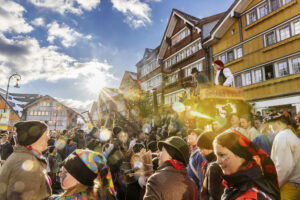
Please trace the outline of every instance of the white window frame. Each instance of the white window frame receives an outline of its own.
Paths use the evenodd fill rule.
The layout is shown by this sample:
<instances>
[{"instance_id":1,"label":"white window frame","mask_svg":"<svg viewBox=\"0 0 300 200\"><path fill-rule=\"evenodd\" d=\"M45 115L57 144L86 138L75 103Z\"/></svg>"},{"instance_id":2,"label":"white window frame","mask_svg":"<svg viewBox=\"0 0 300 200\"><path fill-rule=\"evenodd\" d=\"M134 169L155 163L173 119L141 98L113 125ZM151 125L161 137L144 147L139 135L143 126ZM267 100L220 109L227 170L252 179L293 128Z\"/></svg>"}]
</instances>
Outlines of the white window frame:
<instances>
[{"instance_id":1,"label":"white window frame","mask_svg":"<svg viewBox=\"0 0 300 200\"><path fill-rule=\"evenodd\" d=\"M234 54L236 55L234 55L236 59L243 57L243 50L242 46L238 47L234 50ZM241 50L241 55L237 54L239 53L239 50Z\"/></svg>"},{"instance_id":2,"label":"white window frame","mask_svg":"<svg viewBox=\"0 0 300 200\"><path fill-rule=\"evenodd\" d=\"M283 60L277 63L277 65L278 77L283 77L289 75L289 65L288 60ZM281 63L286 63L287 74L280 74L280 64L283 64Z\"/></svg>"},{"instance_id":3,"label":"white window frame","mask_svg":"<svg viewBox=\"0 0 300 200\"><path fill-rule=\"evenodd\" d=\"M283 26L277 29L279 30L277 31L278 33L278 41L281 41L287 39L291 37L290 24L286 24L288 25ZM282 31L283 29L288 30L288 36L286 37L282 37L281 33L281 29Z\"/></svg>"},{"instance_id":4,"label":"white window frame","mask_svg":"<svg viewBox=\"0 0 300 200\"><path fill-rule=\"evenodd\" d=\"M291 64L292 70L294 74L299 73L300 73L300 57L298 56L299 57L295 57L291 58ZM294 63L293 62L294 60L298 60L298 65L297 63L298 67L298 71L295 71Z\"/></svg>"},{"instance_id":5,"label":"white window frame","mask_svg":"<svg viewBox=\"0 0 300 200\"><path fill-rule=\"evenodd\" d=\"M252 76L251 71L248 71L244 73L245 79L245 86L253 84L252 83ZM250 83L248 82L247 81L247 77L248 73L250 76L250 77L249 81L250 79Z\"/></svg>"},{"instance_id":6,"label":"white window frame","mask_svg":"<svg viewBox=\"0 0 300 200\"><path fill-rule=\"evenodd\" d=\"M260 68L253 70L254 79L254 83L258 83L263 81L262 70L263 69ZM258 73L256 72L259 72L260 76L259 74L260 80L257 79L257 77Z\"/></svg>"},{"instance_id":7,"label":"white window frame","mask_svg":"<svg viewBox=\"0 0 300 200\"><path fill-rule=\"evenodd\" d=\"M247 17L247 25L249 25L253 23L258 20L258 18L257 9L254 9L252 10L248 13L247 13L246 17L247 15L246 19ZM251 18L251 14L255 14L255 20L254 21L250 20Z\"/></svg>"},{"instance_id":8,"label":"white window frame","mask_svg":"<svg viewBox=\"0 0 300 200\"><path fill-rule=\"evenodd\" d=\"M300 19L298 19L294 21L291 23L292 29L291 27L292 31L292 36L299 34L300 34ZM296 27L298 31L297 33L296 31ZM296 26L297 23L297 28Z\"/></svg>"},{"instance_id":9,"label":"white window frame","mask_svg":"<svg viewBox=\"0 0 300 200\"><path fill-rule=\"evenodd\" d=\"M259 19L269 14L269 7L267 2L257 8L257 15L258 19ZM261 16L261 9L265 7L266 6L267 13L265 15Z\"/></svg>"},{"instance_id":10,"label":"white window frame","mask_svg":"<svg viewBox=\"0 0 300 200\"><path fill-rule=\"evenodd\" d=\"M226 58L226 53L224 53L218 56L219 61L220 60L225 64L227 59Z\"/></svg>"},{"instance_id":11,"label":"white window frame","mask_svg":"<svg viewBox=\"0 0 300 200\"><path fill-rule=\"evenodd\" d=\"M278 31L273 30L269 32L264 35L264 39L265 47L271 46L276 43L277 43L278 40L276 32ZM268 44L267 42L268 40L267 39L267 35L271 34L272 32L274 36L274 42L273 40L272 44Z\"/></svg>"}]
</instances>

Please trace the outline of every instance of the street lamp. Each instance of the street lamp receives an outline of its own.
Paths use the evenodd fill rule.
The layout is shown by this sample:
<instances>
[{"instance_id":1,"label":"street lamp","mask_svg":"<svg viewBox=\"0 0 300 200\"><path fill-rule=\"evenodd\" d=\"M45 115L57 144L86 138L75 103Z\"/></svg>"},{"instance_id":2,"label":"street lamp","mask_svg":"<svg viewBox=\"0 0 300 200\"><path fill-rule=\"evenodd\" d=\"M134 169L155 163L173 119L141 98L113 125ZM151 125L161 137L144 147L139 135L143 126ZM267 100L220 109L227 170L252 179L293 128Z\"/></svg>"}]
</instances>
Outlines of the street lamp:
<instances>
[{"instance_id":1,"label":"street lamp","mask_svg":"<svg viewBox=\"0 0 300 200\"><path fill-rule=\"evenodd\" d=\"M8 96L9 87L10 81L12 77L17 77L15 86L13 87L17 88L21 88L20 87L18 83L21 79L21 75L20 75L16 73L14 74L13 74L9 77L7 86L6 95L6 99L5 97L6 102L4 104L4 112L6 112L6 104Z\"/></svg>"}]
</instances>

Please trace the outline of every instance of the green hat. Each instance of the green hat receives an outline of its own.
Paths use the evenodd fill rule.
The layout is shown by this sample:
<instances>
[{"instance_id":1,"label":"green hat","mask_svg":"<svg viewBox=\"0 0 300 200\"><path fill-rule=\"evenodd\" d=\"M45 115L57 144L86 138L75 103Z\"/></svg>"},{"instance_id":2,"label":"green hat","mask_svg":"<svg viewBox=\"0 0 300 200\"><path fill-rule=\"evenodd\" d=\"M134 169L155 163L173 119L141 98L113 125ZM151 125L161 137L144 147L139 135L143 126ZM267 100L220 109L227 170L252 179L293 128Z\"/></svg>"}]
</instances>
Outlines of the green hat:
<instances>
[{"instance_id":1,"label":"green hat","mask_svg":"<svg viewBox=\"0 0 300 200\"><path fill-rule=\"evenodd\" d=\"M158 142L158 147L161 151L162 147L164 147L173 159L183 162L186 166L188 164L189 158L189 148L186 142L181 138L177 136L173 136L171 137L166 139L166 140Z\"/></svg>"}]
</instances>

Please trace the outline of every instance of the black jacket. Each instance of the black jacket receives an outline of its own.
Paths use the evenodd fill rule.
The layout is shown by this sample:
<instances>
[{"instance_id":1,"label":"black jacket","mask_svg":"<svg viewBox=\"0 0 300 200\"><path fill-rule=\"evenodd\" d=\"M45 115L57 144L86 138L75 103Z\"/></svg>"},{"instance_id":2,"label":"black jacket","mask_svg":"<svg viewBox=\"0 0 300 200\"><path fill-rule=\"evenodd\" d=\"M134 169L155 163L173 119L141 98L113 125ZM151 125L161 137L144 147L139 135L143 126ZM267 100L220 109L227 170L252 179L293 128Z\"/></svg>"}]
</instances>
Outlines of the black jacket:
<instances>
[{"instance_id":1,"label":"black jacket","mask_svg":"<svg viewBox=\"0 0 300 200\"><path fill-rule=\"evenodd\" d=\"M6 160L13 152L13 148L11 144L7 141L6 143L0 145L0 150L1 160Z\"/></svg>"},{"instance_id":2,"label":"black jacket","mask_svg":"<svg viewBox=\"0 0 300 200\"><path fill-rule=\"evenodd\" d=\"M242 171L240 171L234 174L228 175L224 175L223 178L225 180L226 186L224 193L222 197L222 200L231 200L235 199L239 197L242 199L241 197L249 198L251 194L251 199L262 200L268 200L260 193L258 193L251 190L251 188L255 187L266 194L273 200L280 200L280 193L279 188L263 177L259 166L255 165L257 166L252 167L249 169ZM255 196L255 198L252 197Z\"/></svg>"}]
</instances>

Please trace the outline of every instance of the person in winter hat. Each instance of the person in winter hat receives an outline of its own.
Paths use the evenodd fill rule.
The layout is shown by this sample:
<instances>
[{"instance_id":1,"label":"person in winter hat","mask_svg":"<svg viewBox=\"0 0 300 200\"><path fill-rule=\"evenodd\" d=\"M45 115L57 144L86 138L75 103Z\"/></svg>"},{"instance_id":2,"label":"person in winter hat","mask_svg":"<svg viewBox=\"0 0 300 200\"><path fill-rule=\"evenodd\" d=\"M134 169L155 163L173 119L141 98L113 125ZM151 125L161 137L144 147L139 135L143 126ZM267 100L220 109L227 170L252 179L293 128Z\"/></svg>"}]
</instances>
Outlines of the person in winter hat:
<instances>
[{"instance_id":1,"label":"person in winter hat","mask_svg":"<svg viewBox=\"0 0 300 200\"><path fill-rule=\"evenodd\" d=\"M155 173L149 177L148 181L146 185L146 190L144 200L183 200L198 200L199 196L197 188L195 184L188 176L186 167L188 163L189 157L189 149L187 143L181 138L177 136L174 136L169 138L164 141L161 141L157 144L160 150L159 159L159 166Z\"/></svg>"},{"instance_id":2,"label":"person in winter hat","mask_svg":"<svg viewBox=\"0 0 300 200\"><path fill-rule=\"evenodd\" d=\"M220 60L215 60L212 65L215 71L214 75L215 81L215 85L232 86L233 84L233 79L234 81L233 75L230 70L229 68L224 68L224 63Z\"/></svg>"},{"instance_id":3,"label":"person in winter hat","mask_svg":"<svg viewBox=\"0 0 300 200\"><path fill-rule=\"evenodd\" d=\"M214 148L214 152L217 157L217 163L221 168L224 174L222 178L225 189L221 199L224 200L243 199L262 200L280 200L279 185L275 166L271 159L263 150L259 148L245 136L235 130L234 132L226 132L221 134L216 137L213 143Z\"/></svg>"},{"instance_id":4,"label":"person in winter hat","mask_svg":"<svg viewBox=\"0 0 300 200\"><path fill-rule=\"evenodd\" d=\"M279 113L275 113L267 117L264 121L268 122L275 135L276 135L273 142L271 153L271 157L276 167L280 186L280 190L282 199L286 199L293 200L299 199L300 195L300 139L296 135L295 131L291 125L291 115L287 112L283 112Z\"/></svg>"},{"instance_id":5,"label":"person in winter hat","mask_svg":"<svg viewBox=\"0 0 300 200\"><path fill-rule=\"evenodd\" d=\"M213 142L214 138L218 135L214 132L208 131L206 132L201 133L201 134L198 138L197 145L201 153L205 158L205 162L207 163L207 168L202 170L203 172L203 183L202 190L200 194L200 199L203 200L208 200L212 199L216 200L221 199L221 197L224 191L224 187L222 184L222 180L221 176L223 175L222 171L220 167L215 161L216 161L216 157L213 151Z\"/></svg>"},{"instance_id":6,"label":"person in winter hat","mask_svg":"<svg viewBox=\"0 0 300 200\"><path fill-rule=\"evenodd\" d=\"M36 121L25 121L23 122L19 122L15 124L17 135L18 144L15 147L14 152L10 155L5 163L2 167L0 173L0 185L5 187L1 187L0 198L2 200L41 200L45 199L51 195L50 177L49 179L46 169L47 163L41 153L47 149L47 143L49 139L49 133L48 126L44 122Z\"/></svg>"},{"instance_id":7,"label":"person in winter hat","mask_svg":"<svg viewBox=\"0 0 300 200\"><path fill-rule=\"evenodd\" d=\"M57 200L100 200L115 199L116 195L109 167L107 166L105 157L100 153L85 149L77 149L70 155L66 158L64 162L59 175L62 189L64 190L64 194L54 199Z\"/></svg>"}]
</instances>

